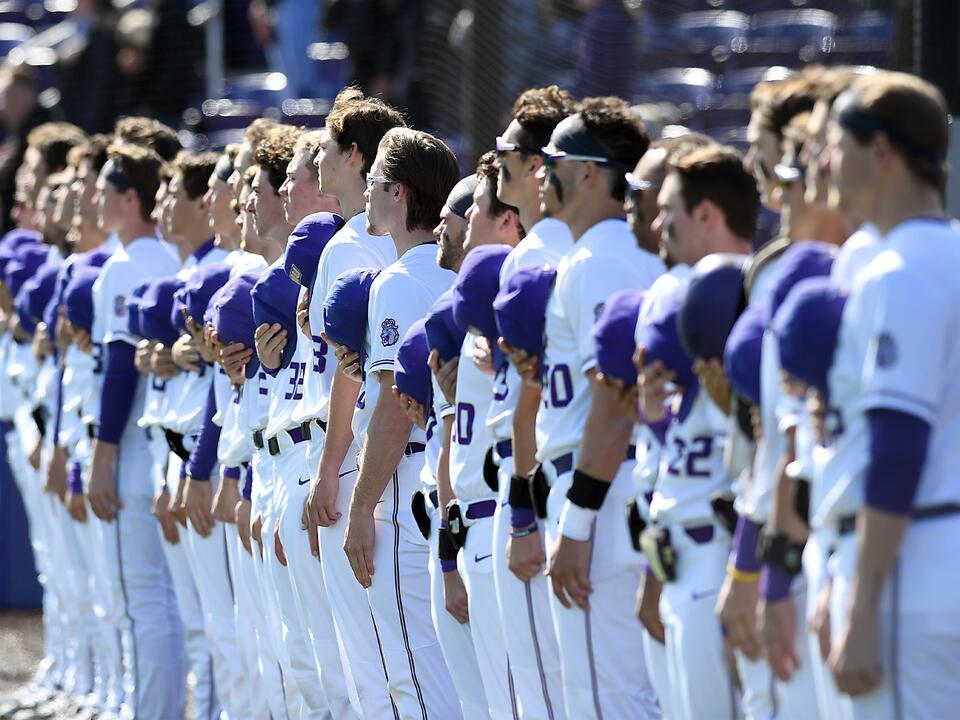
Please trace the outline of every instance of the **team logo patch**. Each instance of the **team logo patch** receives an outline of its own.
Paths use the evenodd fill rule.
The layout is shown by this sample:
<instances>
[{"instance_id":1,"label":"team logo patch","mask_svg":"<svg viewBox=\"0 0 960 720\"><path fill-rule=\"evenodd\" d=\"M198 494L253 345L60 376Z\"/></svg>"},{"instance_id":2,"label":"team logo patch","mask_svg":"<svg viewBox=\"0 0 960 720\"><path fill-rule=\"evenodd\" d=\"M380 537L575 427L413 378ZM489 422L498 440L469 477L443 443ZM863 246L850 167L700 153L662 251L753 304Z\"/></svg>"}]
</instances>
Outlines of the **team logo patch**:
<instances>
[{"instance_id":1,"label":"team logo patch","mask_svg":"<svg viewBox=\"0 0 960 720\"><path fill-rule=\"evenodd\" d=\"M882 332L877 339L876 354L876 363L878 367L885 368L893 366L898 361L898 352L896 344L893 338L889 333Z\"/></svg>"},{"instance_id":2,"label":"team logo patch","mask_svg":"<svg viewBox=\"0 0 960 720\"><path fill-rule=\"evenodd\" d=\"M123 317L126 312L126 301L124 295L116 295L114 302L114 312L117 317Z\"/></svg>"},{"instance_id":3,"label":"team logo patch","mask_svg":"<svg viewBox=\"0 0 960 720\"><path fill-rule=\"evenodd\" d=\"M594 311L595 320L599 319L599 318L603 311L606 304L602 302L597 304L594 308L593 313Z\"/></svg>"},{"instance_id":4,"label":"team logo patch","mask_svg":"<svg viewBox=\"0 0 960 720\"><path fill-rule=\"evenodd\" d=\"M300 284L302 277L302 273L296 265L291 265L289 275L291 280L298 284Z\"/></svg>"},{"instance_id":5,"label":"team logo patch","mask_svg":"<svg viewBox=\"0 0 960 720\"><path fill-rule=\"evenodd\" d=\"M391 318L386 318L381 325L380 338L383 346L386 347L392 346L400 340L399 329L395 320Z\"/></svg>"}]
</instances>

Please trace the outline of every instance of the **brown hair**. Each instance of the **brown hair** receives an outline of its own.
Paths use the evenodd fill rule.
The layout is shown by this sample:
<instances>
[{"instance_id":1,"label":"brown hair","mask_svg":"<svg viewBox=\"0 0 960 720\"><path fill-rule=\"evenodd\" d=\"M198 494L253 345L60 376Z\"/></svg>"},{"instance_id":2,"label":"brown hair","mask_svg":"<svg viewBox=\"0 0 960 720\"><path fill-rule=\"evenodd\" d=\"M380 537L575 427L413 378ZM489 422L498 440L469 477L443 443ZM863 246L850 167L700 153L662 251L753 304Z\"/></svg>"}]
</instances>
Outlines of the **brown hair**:
<instances>
[{"instance_id":1,"label":"brown hair","mask_svg":"<svg viewBox=\"0 0 960 720\"><path fill-rule=\"evenodd\" d=\"M861 106L902 137L919 152L904 150L903 143L891 142L912 174L919 180L939 189L945 186L949 173L946 156L949 145L949 110L943 95L936 86L916 76L898 72L880 72L873 75L857 77L852 86L858 94ZM862 143L866 143L870 137L854 133Z\"/></svg>"},{"instance_id":2,"label":"brown hair","mask_svg":"<svg viewBox=\"0 0 960 720\"><path fill-rule=\"evenodd\" d=\"M577 112L577 102L571 94L555 85L551 85L543 88L532 88L525 91L517 98L512 109L512 115L519 125L518 144L539 153L540 149L548 144L553 129L565 118Z\"/></svg>"},{"instance_id":3,"label":"brown hair","mask_svg":"<svg viewBox=\"0 0 960 720\"><path fill-rule=\"evenodd\" d=\"M264 139L269 130L273 129L278 125L277 121L267 118L257 118L245 129L243 137L245 142L249 144L253 152L255 153L259 145Z\"/></svg>"},{"instance_id":4,"label":"brown hair","mask_svg":"<svg viewBox=\"0 0 960 720\"><path fill-rule=\"evenodd\" d=\"M114 133L119 141L145 147L155 152L166 162L172 162L183 147L175 130L161 122L151 118L136 116L118 118L115 124Z\"/></svg>"},{"instance_id":5,"label":"brown hair","mask_svg":"<svg viewBox=\"0 0 960 720\"><path fill-rule=\"evenodd\" d=\"M513 211L519 215L518 209L511 205L504 203L497 198L497 193L499 174L499 169L496 162L496 153L493 151L488 151L479 160L476 172L479 180L489 182L491 190L491 201L489 211L491 217L498 218L508 211Z\"/></svg>"},{"instance_id":6,"label":"brown hair","mask_svg":"<svg viewBox=\"0 0 960 720\"><path fill-rule=\"evenodd\" d=\"M812 71L807 74L786 80L778 84L766 101L757 110L760 114L764 126L782 140L784 128L789 124L790 120L798 114L812 110L818 98L816 93L817 81L816 75Z\"/></svg>"},{"instance_id":7,"label":"brown hair","mask_svg":"<svg viewBox=\"0 0 960 720\"><path fill-rule=\"evenodd\" d=\"M112 136L97 134L89 137L84 143L74 146L67 154L67 163L77 170L83 162L89 161L94 172L98 172L107 161L107 149L112 141Z\"/></svg>"},{"instance_id":8,"label":"brown hair","mask_svg":"<svg viewBox=\"0 0 960 720\"><path fill-rule=\"evenodd\" d=\"M236 158L238 154L241 147L239 143L230 143L225 146L223 151L223 155L229 160L232 165Z\"/></svg>"},{"instance_id":9,"label":"brown hair","mask_svg":"<svg viewBox=\"0 0 960 720\"><path fill-rule=\"evenodd\" d=\"M728 146L712 145L693 151L669 163L669 171L678 174L685 208L688 213L706 200L715 204L723 214L729 229L741 238L751 239L756 231L760 200L755 178L744 167L741 155L734 149Z\"/></svg>"},{"instance_id":10,"label":"brown hair","mask_svg":"<svg viewBox=\"0 0 960 720\"><path fill-rule=\"evenodd\" d=\"M628 102L619 97L602 97L586 98L580 103L579 114L587 131L609 151L612 158L624 168L632 170L650 145L650 137L645 125L637 113L632 110ZM613 181L610 187L611 197L622 202L625 198L626 184L623 169L612 169Z\"/></svg>"},{"instance_id":11,"label":"brown hair","mask_svg":"<svg viewBox=\"0 0 960 720\"><path fill-rule=\"evenodd\" d=\"M294 148L303 132L302 130L291 125L278 124L268 130L256 149L254 156L254 164L266 171L269 181L275 192L279 192L280 187L286 179L286 168L294 154Z\"/></svg>"},{"instance_id":12,"label":"brown hair","mask_svg":"<svg viewBox=\"0 0 960 720\"><path fill-rule=\"evenodd\" d=\"M650 149L663 148L666 152L666 163L675 161L693 151L718 144L716 140L705 134L697 132L689 132L675 137L661 138L651 143Z\"/></svg>"},{"instance_id":13,"label":"brown hair","mask_svg":"<svg viewBox=\"0 0 960 720\"><path fill-rule=\"evenodd\" d=\"M366 176L375 158L380 142L388 131L394 128L407 126L400 112L377 98L365 96L359 88L350 85L339 92L326 119L326 126L332 140L336 142L342 152L348 151L355 143L364 161L360 176Z\"/></svg>"},{"instance_id":14,"label":"brown hair","mask_svg":"<svg viewBox=\"0 0 960 720\"><path fill-rule=\"evenodd\" d=\"M194 153L184 150L179 153L173 163L174 173L181 173L184 189L189 199L195 200L206 193L209 180L217 164L219 157L215 152Z\"/></svg>"},{"instance_id":15,"label":"brown hair","mask_svg":"<svg viewBox=\"0 0 960 720\"><path fill-rule=\"evenodd\" d=\"M29 133L27 139L27 144L39 152L48 173L55 173L65 168L67 164L67 155L72 148L86 141L86 135L80 128L72 124L64 122L48 122L38 126Z\"/></svg>"},{"instance_id":16,"label":"brown hair","mask_svg":"<svg viewBox=\"0 0 960 720\"><path fill-rule=\"evenodd\" d=\"M448 146L433 135L403 127L395 127L386 132L378 146L378 151L383 153L383 175L391 181L404 185L408 190L406 226L408 231L419 230L432 230L439 221L439 214L450 192L459 179L459 170L457 160Z\"/></svg>"},{"instance_id":17,"label":"brown hair","mask_svg":"<svg viewBox=\"0 0 960 720\"><path fill-rule=\"evenodd\" d=\"M164 162L157 153L150 149L129 143L113 144L108 150L108 159L115 162L123 176L138 196L141 206L140 211L142 220L150 221L155 202L155 197L161 181L161 170Z\"/></svg>"},{"instance_id":18,"label":"brown hair","mask_svg":"<svg viewBox=\"0 0 960 720\"><path fill-rule=\"evenodd\" d=\"M317 171L312 161L319 150L321 142L328 134L327 130L314 130L304 132L298 140L294 148L294 154L302 152L308 157L307 167L315 176Z\"/></svg>"}]
</instances>

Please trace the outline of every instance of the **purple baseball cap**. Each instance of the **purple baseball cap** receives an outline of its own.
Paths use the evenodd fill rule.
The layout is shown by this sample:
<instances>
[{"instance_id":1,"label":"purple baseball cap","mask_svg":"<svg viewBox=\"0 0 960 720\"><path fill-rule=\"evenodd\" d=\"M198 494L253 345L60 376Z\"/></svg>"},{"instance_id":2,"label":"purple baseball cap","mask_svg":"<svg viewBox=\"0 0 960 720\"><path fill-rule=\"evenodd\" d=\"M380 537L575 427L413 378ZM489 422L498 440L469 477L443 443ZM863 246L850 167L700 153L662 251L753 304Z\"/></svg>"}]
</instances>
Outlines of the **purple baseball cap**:
<instances>
[{"instance_id":1,"label":"purple baseball cap","mask_svg":"<svg viewBox=\"0 0 960 720\"><path fill-rule=\"evenodd\" d=\"M11 297L16 297L24 283L38 271L46 262L49 256L49 250L45 246L27 243L17 248L16 256L6 264L6 283Z\"/></svg>"},{"instance_id":2,"label":"purple baseball cap","mask_svg":"<svg viewBox=\"0 0 960 720\"><path fill-rule=\"evenodd\" d=\"M512 249L509 245L492 244L475 247L464 258L453 288L453 312L456 325L466 329L474 328L484 336L495 340L499 337L493 305L499 291L500 283L499 274L505 259Z\"/></svg>"},{"instance_id":3,"label":"purple baseball cap","mask_svg":"<svg viewBox=\"0 0 960 720\"><path fill-rule=\"evenodd\" d=\"M53 297L60 268L60 261L51 261L43 265L32 277L25 281L17 296L17 307L21 327L29 333L35 332L37 324L43 319L44 312L47 305Z\"/></svg>"},{"instance_id":4,"label":"purple baseball cap","mask_svg":"<svg viewBox=\"0 0 960 720\"><path fill-rule=\"evenodd\" d=\"M458 325L453 314L453 289L451 288L440 296L434 304L425 318L425 330L429 348L438 350L440 360L445 363L458 356L467 330Z\"/></svg>"},{"instance_id":5,"label":"purple baseball cap","mask_svg":"<svg viewBox=\"0 0 960 720\"><path fill-rule=\"evenodd\" d=\"M691 357L709 360L722 358L727 337L737 318L746 306L747 300L744 285L744 266L749 256L729 253L708 255L695 265L691 276L685 286L682 303L677 322L680 339L687 354Z\"/></svg>"},{"instance_id":6,"label":"purple baseball cap","mask_svg":"<svg viewBox=\"0 0 960 720\"><path fill-rule=\"evenodd\" d=\"M141 301L152 280L148 280L136 286L127 300L128 315L127 319L128 323L128 330L129 334L135 337L143 337L143 333L141 327Z\"/></svg>"},{"instance_id":7,"label":"purple baseball cap","mask_svg":"<svg viewBox=\"0 0 960 720\"><path fill-rule=\"evenodd\" d=\"M816 241L803 241L791 244L783 253L773 269L767 320L768 324L776 314L794 286L799 282L807 278L829 276L836 256L836 246Z\"/></svg>"},{"instance_id":8,"label":"purple baseball cap","mask_svg":"<svg viewBox=\"0 0 960 720\"><path fill-rule=\"evenodd\" d=\"M300 286L291 280L285 270L282 262L278 262L269 267L254 286L251 292L254 321L257 327L263 324L280 324L287 333L287 339L281 353L281 368L287 368L293 356L297 345L296 313L299 297Z\"/></svg>"},{"instance_id":9,"label":"purple baseball cap","mask_svg":"<svg viewBox=\"0 0 960 720\"><path fill-rule=\"evenodd\" d=\"M370 291L373 283L380 271L373 268L359 268L345 271L338 276L332 285L323 303L323 315L324 333L332 342L344 346L353 352L362 353L365 344Z\"/></svg>"},{"instance_id":10,"label":"purple baseball cap","mask_svg":"<svg viewBox=\"0 0 960 720\"><path fill-rule=\"evenodd\" d=\"M428 414L432 404L432 377L427 362L430 350L425 329L425 319L420 319L411 325L398 346L394 366L394 381L399 391L411 397L425 407Z\"/></svg>"},{"instance_id":11,"label":"purple baseball cap","mask_svg":"<svg viewBox=\"0 0 960 720\"><path fill-rule=\"evenodd\" d=\"M547 265L521 267L509 275L498 293L493 305L499 335L511 347L523 350L538 357L543 354L546 307L556 276L556 269Z\"/></svg>"},{"instance_id":12,"label":"purple baseball cap","mask_svg":"<svg viewBox=\"0 0 960 720\"><path fill-rule=\"evenodd\" d=\"M781 366L783 370L810 386L827 392L827 377L834 358L846 295L826 277L804 279L796 285L776 313L771 327L777 336Z\"/></svg>"},{"instance_id":13,"label":"purple baseball cap","mask_svg":"<svg viewBox=\"0 0 960 720\"><path fill-rule=\"evenodd\" d=\"M604 374L623 381L627 386L636 384L637 372L633 360L633 356L636 349L635 332L641 305L645 295L644 291L628 290L615 293L607 300L601 313L592 329L598 369Z\"/></svg>"},{"instance_id":14,"label":"purple baseball cap","mask_svg":"<svg viewBox=\"0 0 960 720\"><path fill-rule=\"evenodd\" d=\"M212 324L220 340L225 345L240 343L251 350L255 348L254 338L257 325L254 319L253 304L251 293L261 276L260 272L249 272L233 275L216 295L211 304L213 309ZM246 368L246 376L251 378L260 364L255 351Z\"/></svg>"},{"instance_id":15,"label":"purple baseball cap","mask_svg":"<svg viewBox=\"0 0 960 720\"><path fill-rule=\"evenodd\" d=\"M169 276L155 279L149 283L139 301L140 317L140 329L143 337L170 346L179 338L179 332L172 322L171 311L174 301L174 294L183 288L184 281L176 276Z\"/></svg>"},{"instance_id":16,"label":"purple baseball cap","mask_svg":"<svg viewBox=\"0 0 960 720\"><path fill-rule=\"evenodd\" d=\"M198 268L187 280L184 286L184 300L187 313L198 325L202 323L204 314L212 297L229 279L232 267L225 263L215 263Z\"/></svg>"},{"instance_id":17,"label":"purple baseball cap","mask_svg":"<svg viewBox=\"0 0 960 720\"><path fill-rule=\"evenodd\" d=\"M291 280L308 289L312 289L321 252L333 236L343 227L344 219L338 215L326 212L320 212L309 215L299 222L289 237L284 256L284 267Z\"/></svg>"},{"instance_id":18,"label":"purple baseball cap","mask_svg":"<svg viewBox=\"0 0 960 720\"><path fill-rule=\"evenodd\" d=\"M748 307L741 315L730 332L723 357L725 373L732 388L756 406L760 404L761 386L761 355L763 335L767 325L766 319L769 311L765 302Z\"/></svg>"},{"instance_id":19,"label":"purple baseball cap","mask_svg":"<svg viewBox=\"0 0 960 720\"><path fill-rule=\"evenodd\" d=\"M15 228L4 235L0 242L0 279L5 278L5 269L7 264L17 256L17 250L26 245L33 245L40 246L41 239L40 234L35 231Z\"/></svg>"},{"instance_id":20,"label":"purple baseball cap","mask_svg":"<svg viewBox=\"0 0 960 720\"><path fill-rule=\"evenodd\" d=\"M660 360L666 369L674 373L674 382L685 389L691 388L696 379L692 367L692 360L685 350L680 340L677 322L683 298L683 288L678 286L671 291L660 296L640 330L637 342L644 350L644 364L648 365Z\"/></svg>"},{"instance_id":21,"label":"purple baseball cap","mask_svg":"<svg viewBox=\"0 0 960 720\"><path fill-rule=\"evenodd\" d=\"M93 317L93 285L100 274L100 267L85 267L74 272L64 291L63 304L68 321L76 327L89 333L92 329Z\"/></svg>"}]
</instances>

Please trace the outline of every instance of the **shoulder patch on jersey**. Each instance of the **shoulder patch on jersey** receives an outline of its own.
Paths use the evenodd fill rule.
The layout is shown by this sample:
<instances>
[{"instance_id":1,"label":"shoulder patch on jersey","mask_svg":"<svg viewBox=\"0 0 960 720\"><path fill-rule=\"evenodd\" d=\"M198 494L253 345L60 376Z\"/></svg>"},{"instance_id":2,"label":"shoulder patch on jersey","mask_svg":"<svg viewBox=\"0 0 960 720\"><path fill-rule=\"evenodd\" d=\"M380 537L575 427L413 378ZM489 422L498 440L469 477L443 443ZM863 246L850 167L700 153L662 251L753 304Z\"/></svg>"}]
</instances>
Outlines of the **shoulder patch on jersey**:
<instances>
[{"instance_id":1,"label":"shoulder patch on jersey","mask_svg":"<svg viewBox=\"0 0 960 720\"><path fill-rule=\"evenodd\" d=\"M883 332L877 337L876 354L876 363L878 367L885 368L893 366L898 361L898 352L896 343L893 337L889 333Z\"/></svg>"},{"instance_id":2,"label":"shoulder patch on jersey","mask_svg":"<svg viewBox=\"0 0 960 720\"><path fill-rule=\"evenodd\" d=\"M388 347L397 343L400 338L399 329L395 320L391 318L387 318L382 322L380 336L381 341L384 347Z\"/></svg>"},{"instance_id":3,"label":"shoulder patch on jersey","mask_svg":"<svg viewBox=\"0 0 960 720\"><path fill-rule=\"evenodd\" d=\"M116 295L114 301L114 312L117 317L123 317L126 312L126 301L124 295Z\"/></svg>"}]
</instances>

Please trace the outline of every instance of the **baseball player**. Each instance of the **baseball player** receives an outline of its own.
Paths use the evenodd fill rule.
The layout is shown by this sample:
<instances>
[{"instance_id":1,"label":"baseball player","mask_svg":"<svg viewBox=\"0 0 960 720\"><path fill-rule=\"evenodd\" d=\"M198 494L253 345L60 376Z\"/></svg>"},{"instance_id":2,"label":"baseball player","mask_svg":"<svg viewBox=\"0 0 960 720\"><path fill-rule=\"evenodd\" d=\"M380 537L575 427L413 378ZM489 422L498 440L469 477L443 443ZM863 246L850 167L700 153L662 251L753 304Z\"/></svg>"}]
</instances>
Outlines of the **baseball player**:
<instances>
[{"instance_id":1,"label":"baseball player","mask_svg":"<svg viewBox=\"0 0 960 720\"><path fill-rule=\"evenodd\" d=\"M410 509L410 498L419 490L425 435L411 424L392 395L394 358L397 344L406 331L452 283L452 273L437 267L432 231L438 221L439 212L458 176L455 158L447 146L429 134L396 127L384 135L367 178L366 205L368 230L375 235L389 234L396 245L398 260L379 275L371 288L364 366L365 380L353 419L354 437L363 438L356 483L353 490L344 545L357 581L366 589L387 665L391 696L402 716L435 714L457 716L455 693L428 615L429 581L428 573L429 545L418 530Z\"/></svg>"},{"instance_id":2,"label":"baseball player","mask_svg":"<svg viewBox=\"0 0 960 720\"><path fill-rule=\"evenodd\" d=\"M365 206L366 177L375 158L379 141L389 129L403 125L402 115L376 98L368 98L354 88L346 88L337 97L326 122L327 136L321 139L314 161L319 191L337 198L345 224L323 249L316 267L300 267L301 283L311 283L306 314L314 361L307 364L302 399L295 411L296 420L315 420L308 453L312 480L303 511L309 541L322 566L324 582L334 622L342 638L356 638L341 647L357 694L360 714L369 717L387 716L393 712L390 693L384 681L384 659L380 651L380 640L364 589L356 583L342 546L349 504L356 475L359 442L355 441L351 425L361 383L337 371L337 358L323 337L323 304L337 277L347 270L363 268L383 269L394 262L398 253L391 237L369 234Z\"/></svg>"},{"instance_id":3,"label":"baseball player","mask_svg":"<svg viewBox=\"0 0 960 720\"><path fill-rule=\"evenodd\" d=\"M607 297L618 289L647 287L666 269L658 257L639 249L623 218L624 171L632 169L650 142L645 129L623 103L607 98L584 99L577 113L557 124L546 149L542 180L543 209L569 226L575 244L561 259L546 315L546 345L541 370L543 403L536 420L537 456L550 487L546 505L545 542L554 594L551 607L560 647L565 701L568 717L597 717L608 713L644 716L656 714L656 704L644 669L637 666L635 653L629 675L625 652L631 637L638 648L643 634L631 616L633 593L625 591L625 576L639 582L640 564L622 520L622 498L629 495L631 463L612 456L593 467L578 459L586 448L588 461L592 452L580 443L591 399L595 360L590 330ZM610 488L615 475L617 488L604 505L603 493L578 494L581 486ZM611 519L592 522L602 504ZM594 542L605 554L590 554Z\"/></svg>"}]
</instances>

